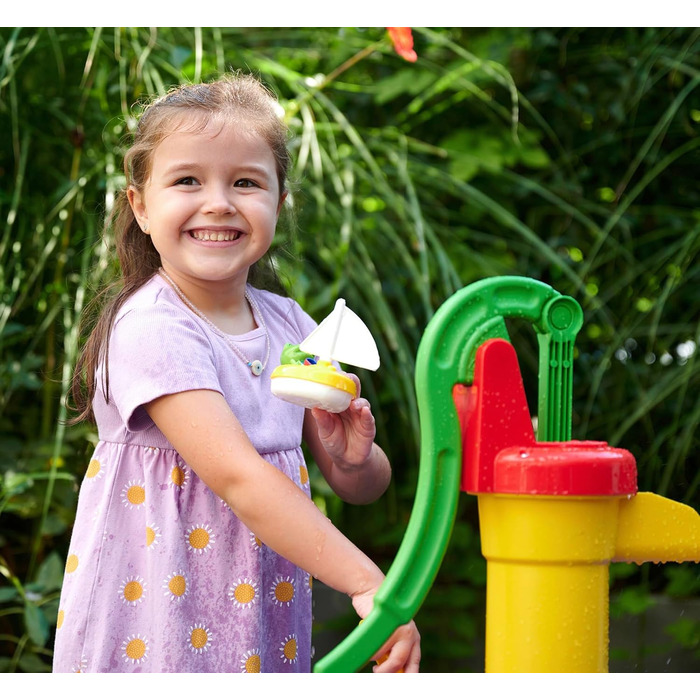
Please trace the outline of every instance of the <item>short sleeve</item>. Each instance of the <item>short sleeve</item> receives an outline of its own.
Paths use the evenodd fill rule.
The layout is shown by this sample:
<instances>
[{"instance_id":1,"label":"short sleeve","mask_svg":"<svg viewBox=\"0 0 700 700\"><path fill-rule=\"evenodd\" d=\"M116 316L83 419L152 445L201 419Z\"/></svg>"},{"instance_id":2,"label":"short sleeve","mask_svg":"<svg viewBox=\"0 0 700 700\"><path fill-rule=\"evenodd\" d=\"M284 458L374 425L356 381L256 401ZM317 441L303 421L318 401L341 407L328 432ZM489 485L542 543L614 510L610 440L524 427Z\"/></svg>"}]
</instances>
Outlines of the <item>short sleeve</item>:
<instances>
[{"instance_id":1,"label":"short sleeve","mask_svg":"<svg viewBox=\"0 0 700 700\"><path fill-rule=\"evenodd\" d=\"M150 306L130 309L118 319L113 328L109 348L109 393L127 429L134 433L154 425L143 406L161 396L197 389L209 389L223 394L217 374L213 350L207 336L194 320L175 307L165 303L157 303Z\"/></svg>"}]
</instances>

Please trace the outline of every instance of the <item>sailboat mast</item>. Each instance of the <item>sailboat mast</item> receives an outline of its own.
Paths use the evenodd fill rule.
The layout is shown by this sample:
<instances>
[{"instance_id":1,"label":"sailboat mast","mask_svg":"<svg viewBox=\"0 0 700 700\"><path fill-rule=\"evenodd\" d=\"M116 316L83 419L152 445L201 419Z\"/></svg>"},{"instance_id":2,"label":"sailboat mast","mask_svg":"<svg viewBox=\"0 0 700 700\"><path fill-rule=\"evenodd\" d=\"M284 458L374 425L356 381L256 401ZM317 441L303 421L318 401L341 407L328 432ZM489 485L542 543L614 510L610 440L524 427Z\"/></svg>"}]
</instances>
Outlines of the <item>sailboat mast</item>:
<instances>
[{"instance_id":1,"label":"sailboat mast","mask_svg":"<svg viewBox=\"0 0 700 700\"><path fill-rule=\"evenodd\" d=\"M331 338L328 357L323 359L330 361L334 358L335 350L341 327L345 305L345 300L341 298L336 301L333 313L333 316L335 324Z\"/></svg>"}]
</instances>

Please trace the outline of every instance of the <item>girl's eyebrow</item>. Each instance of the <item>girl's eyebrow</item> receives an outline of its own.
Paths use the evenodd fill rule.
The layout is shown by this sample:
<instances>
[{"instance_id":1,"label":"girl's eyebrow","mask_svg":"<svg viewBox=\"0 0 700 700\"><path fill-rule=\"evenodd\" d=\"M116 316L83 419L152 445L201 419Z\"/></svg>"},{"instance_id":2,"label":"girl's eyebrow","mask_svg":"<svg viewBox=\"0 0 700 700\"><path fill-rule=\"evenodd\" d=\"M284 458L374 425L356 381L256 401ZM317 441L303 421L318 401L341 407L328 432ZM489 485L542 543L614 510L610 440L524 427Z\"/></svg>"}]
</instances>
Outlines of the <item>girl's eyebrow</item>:
<instances>
[{"instance_id":1,"label":"girl's eyebrow","mask_svg":"<svg viewBox=\"0 0 700 700\"><path fill-rule=\"evenodd\" d=\"M185 171L194 171L202 168L202 164L195 161L180 161L168 165L163 172L163 175L167 177L173 174L179 174Z\"/></svg>"},{"instance_id":2,"label":"girl's eyebrow","mask_svg":"<svg viewBox=\"0 0 700 700\"><path fill-rule=\"evenodd\" d=\"M175 172L176 171L193 169L199 167L200 164L193 162L177 162L172 164L166 168L165 173Z\"/></svg>"}]
</instances>

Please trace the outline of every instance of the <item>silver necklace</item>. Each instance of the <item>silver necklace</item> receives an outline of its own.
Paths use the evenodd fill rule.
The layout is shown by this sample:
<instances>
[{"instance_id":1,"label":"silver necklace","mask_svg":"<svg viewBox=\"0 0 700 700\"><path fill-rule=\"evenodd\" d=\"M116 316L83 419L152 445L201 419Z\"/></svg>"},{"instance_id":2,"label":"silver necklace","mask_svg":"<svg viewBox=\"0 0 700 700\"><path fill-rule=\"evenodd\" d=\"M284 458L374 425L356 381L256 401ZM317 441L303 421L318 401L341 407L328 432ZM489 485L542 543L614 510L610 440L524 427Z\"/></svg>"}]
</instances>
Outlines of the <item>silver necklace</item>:
<instances>
[{"instance_id":1,"label":"silver necklace","mask_svg":"<svg viewBox=\"0 0 700 700\"><path fill-rule=\"evenodd\" d=\"M265 359L262 363L259 359L253 360L249 360L227 334L222 331L202 312L195 306L162 267L157 271L169 284L187 307L200 318L218 335L224 339L235 353L250 369L254 376L260 376L267 365L270 353L270 336L261 311L255 300L250 294L247 288L244 293L245 298L251 306L261 323L266 336L266 354Z\"/></svg>"}]
</instances>

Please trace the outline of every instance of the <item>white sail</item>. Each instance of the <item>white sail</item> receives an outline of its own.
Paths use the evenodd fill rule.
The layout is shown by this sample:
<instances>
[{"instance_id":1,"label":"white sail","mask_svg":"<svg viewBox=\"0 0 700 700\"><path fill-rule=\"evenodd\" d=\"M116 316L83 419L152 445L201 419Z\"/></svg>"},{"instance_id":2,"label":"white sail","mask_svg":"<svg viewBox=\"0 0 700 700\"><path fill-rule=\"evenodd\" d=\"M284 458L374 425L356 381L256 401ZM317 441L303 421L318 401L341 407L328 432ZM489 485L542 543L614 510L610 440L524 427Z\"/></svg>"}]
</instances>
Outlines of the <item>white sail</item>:
<instances>
[{"instance_id":1,"label":"white sail","mask_svg":"<svg viewBox=\"0 0 700 700\"><path fill-rule=\"evenodd\" d=\"M380 360L375 341L369 330L361 319L351 310L346 305L344 299L338 299L333 312L322 321L319 325L299 346L303 352L315 355L324 360L339 362L375 371L379 366Z\"/></svg>"}]
</instances>

